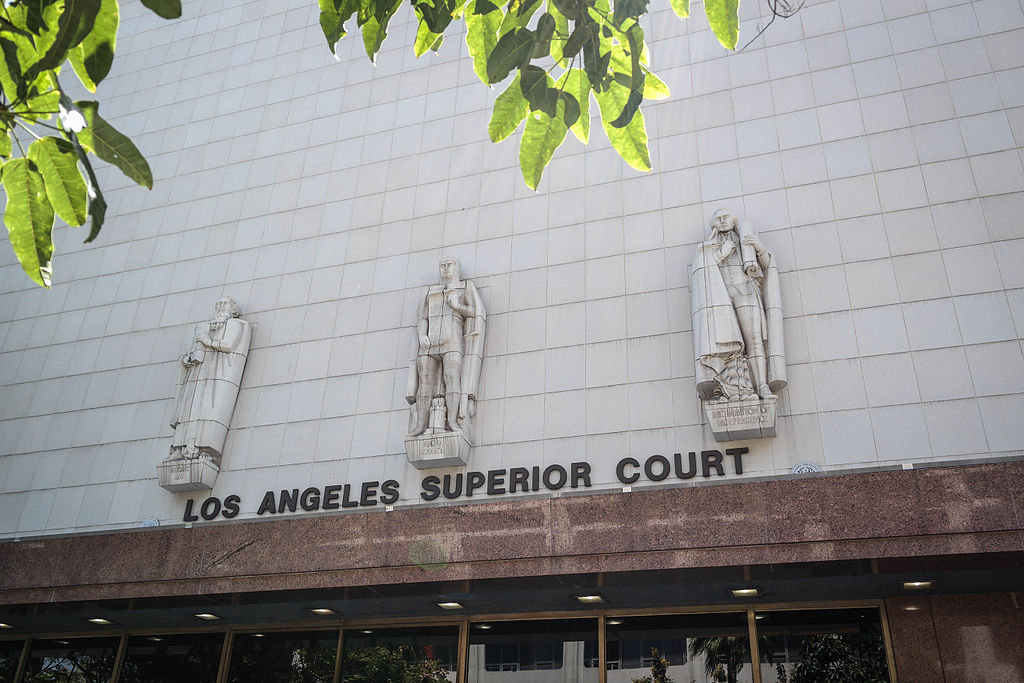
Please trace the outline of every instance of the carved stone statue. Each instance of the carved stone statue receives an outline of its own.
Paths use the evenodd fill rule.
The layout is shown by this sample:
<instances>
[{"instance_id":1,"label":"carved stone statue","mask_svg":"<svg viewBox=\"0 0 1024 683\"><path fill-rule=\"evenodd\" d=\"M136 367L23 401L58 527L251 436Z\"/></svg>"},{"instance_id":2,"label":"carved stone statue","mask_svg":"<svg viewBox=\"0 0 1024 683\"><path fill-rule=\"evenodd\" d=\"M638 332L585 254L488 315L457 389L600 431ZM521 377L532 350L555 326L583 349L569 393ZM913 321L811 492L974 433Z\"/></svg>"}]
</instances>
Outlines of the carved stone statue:
<instances>
[{"instance_id":1,"label":"carved stone statue","mask_svg":"<svg viewBox=\"0 0 1024 683\"><path fill-rule=\"evenodd\" d=\"M196 329L191 349L180 357L182 373L172 419L170 425L174 430L169 458L158 467L162 486L171 490L193 490L212 487L212 480L219 471L220 461L251 340L250 324L238 317L238 308L233 298L225 297L216 302L214 319Z\"/></svg>"},{"instance_id":2,"label":"carved stone statue","mask_svg":"<svg viewBox=\"0 0 1024 683\"><path fill-rule=\"evenodd\" d=\"M740 223L727 209L720 209L710 221L711 235L698 248L691 275L691 287L696 385L718 441L775 435L775 394L787 385L778 270L773 256L761 242L749 222Z\"/></svg>"},{"instance_id":3,"label":"carved stone statue","mask_svg":"<svg viewBox=\"0 0 1024 683\"><path fill-rule=\"evenodd\" d=\"M422 295L417 330L416 358L410 372L406 398L410 405L410 429L406 442L407 454L415 466L423 468L465 464L472 441L472 420L476 413L476 400L479 384L486 324L486 310L477 289L471 281L461 279L459 262L451 257L440 261L440 283L427 288Z\"/></svg>"}]
</instances>

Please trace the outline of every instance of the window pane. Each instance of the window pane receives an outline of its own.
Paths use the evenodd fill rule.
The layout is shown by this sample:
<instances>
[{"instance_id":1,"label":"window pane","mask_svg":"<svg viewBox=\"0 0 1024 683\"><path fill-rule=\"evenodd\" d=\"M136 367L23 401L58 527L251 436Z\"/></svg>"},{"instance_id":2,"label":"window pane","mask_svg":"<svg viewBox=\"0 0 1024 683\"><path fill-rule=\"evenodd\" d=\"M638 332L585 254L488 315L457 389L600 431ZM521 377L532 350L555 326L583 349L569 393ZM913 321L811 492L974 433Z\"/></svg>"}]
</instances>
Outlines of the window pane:
<instances>
[{"instance_id":1,"label":"window pane","mask_svg":"<svg viewBox=\"0 0 1024 683\"><path fill-rule=\"evenodd\" d=\"M235 634L228 679L232 683L332 683L334 674L338 636L338 630L323 631L266 633L262 634Z\"/></svg>"},{"instance_id":2,"label":"window pane","mask_svg":"<svg viewBox=\"0 0 1024 683\"><path fill-rule=\"evenodd\" d=\"M23 641L0 641L0 683L12 683L16 672L23 646Z\"/></svg>"},{"instance_id":3,"label":"window pane","mask_svg":"<svg viewBox=\"0 0 1024 683\"><path fill-rule=\"evenodd\" d=\"M458 626L429 628L357 629L345 629L343 641L342 682L347 683L397 683L407 681L427 683L439 683L456 680L458 637Z\"/></svg>"},{"instance_id":4,"label":"window pane","mask_svg":"<svg viewBox=\"0 0 1024 683\"><path fill-rule=\"evenodd\" d=\"M654 677L663 673L674 681L686 681L734 683L752 680L752 674L746 614L742 613L667 615L636 617L610 617L606 619L608 683L628 683L635 678Z\"/></svg>"},{"instance_id":5,"label":"window pane","mask_svg":"<svg viewBox=\"0 0 1024 683\"><path fill-rule=\"evenodd\" d=\"M24 683L96 683L110 680L119 642L119 638L81 638L79 639L67 639L37 640L33 641L25 676Z\"/></svg>"},{"instance_id":6,"label":"window pane","mask_svg":"<svg viewBox=\"0 0 1024 683\"><path fill-rule=\"evenodd\" d=\"M889 682L884 640L878 610L871 609L847 609L764 612L756 614L763 683L807 683L828 680L880 683ZM836 672L842 672L843 678L836 678Z\"/></svg>"},{"instance_id":7,"label":"window pane","mask_svg":"<svg viewBox=\"0 0 1024 683\"><path fill-rule=\"evenodd\" d=\"M592 619L473 623L470 628L469 649L469 683L490 683L494 681L513 683L546 683L550 681L572 681L582 683L594 683L598 680L597 657L597 621Z\"/></svg>"},{"instance_id":8,"label":"window pane","mask_svg":"<svg viewBox=\"0 0 1024 683\"><path fill-rule=\"evenodd\" d=\"M147 636L133 636L128 639L120 681L126 683L215 683L220 661L224 637L223 632L194 634Z\"/></svg>"}]
</instances>

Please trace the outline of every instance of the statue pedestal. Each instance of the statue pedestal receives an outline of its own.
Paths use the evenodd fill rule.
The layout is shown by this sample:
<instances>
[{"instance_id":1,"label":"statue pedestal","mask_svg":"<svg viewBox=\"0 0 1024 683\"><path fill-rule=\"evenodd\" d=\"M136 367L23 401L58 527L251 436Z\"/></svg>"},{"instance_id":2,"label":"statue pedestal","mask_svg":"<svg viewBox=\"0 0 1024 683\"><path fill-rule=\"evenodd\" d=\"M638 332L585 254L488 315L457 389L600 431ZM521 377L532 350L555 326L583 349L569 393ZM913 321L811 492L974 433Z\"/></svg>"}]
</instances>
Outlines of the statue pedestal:
<instances>
[{"instance_id":1,"label":"statue pedestal","mask_svg":"<svg viewBox=\"0 0 1024 683\"><path fill-rule=\"evenodd\" d=\"M195 491L212 489L219 472L219 468L212 460L205 458L196 458L194 459L183 459L165 460L157 465L158 482L161 487L172 492Z\"/></svg>"},{"instance_id":2,"label":"statue pedestal","mask_svg":"<svg viewBox=\"0 0 1024 683\"><path fill-rule=\"evenodd\" d=\"M760 399L719 403L704 402L704 409L716 441L720 442L755 438L772 437L776 436L776 397L764 400Z\"/></svg>"},{"instance_id":3,"label":"statue pedestal","mask_svg":"<svg viewBox=\"0 0 1024 683\"><path fill-rule=\"evenodd\" d=\"M406 437L405 444L407 457L410 463L418 469L465 466L468 462L471 446L462 431L454 431Z\"/></svg>"}]
</instances>

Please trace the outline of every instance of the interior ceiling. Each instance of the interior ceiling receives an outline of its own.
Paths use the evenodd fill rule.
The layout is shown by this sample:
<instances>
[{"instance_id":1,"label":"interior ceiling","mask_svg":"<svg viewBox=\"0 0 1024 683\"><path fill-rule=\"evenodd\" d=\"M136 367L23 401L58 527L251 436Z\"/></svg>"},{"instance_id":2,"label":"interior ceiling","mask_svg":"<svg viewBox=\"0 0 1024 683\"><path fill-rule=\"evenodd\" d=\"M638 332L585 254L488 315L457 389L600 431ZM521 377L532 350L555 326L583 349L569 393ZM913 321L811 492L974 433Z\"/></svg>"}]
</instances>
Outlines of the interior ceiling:
<instances>
[{"instance_id":1,"label":"interior ceiling","mask_svg":"<svg viewBox=\"0 0 1024 683\"><path fill-rule=\"evenodd\" d=\"M304 626L331 625L374 619L428 618L447 619L491 615L561 611L584 615L599 607L609 613L645 608L735 604L739 607L769 603L874 599L915 594L901 588L902 581L933 580L932 590L923 593L974 593L1024 591L1024 553L1001 553L892 560L813 563L552 576L460 582L432 582L333 589L63 603L43 603L0 606L0 621L13 626L0 632L4 639L24 634L95 634L112 631L267 625L302 622ZM734 599L729 590L740 587L758 587L760 598ZM604 604L582 605L575 596L596 593L604 597ZM441 610L436 603L450 600L464 605L463 610ZM193 616L201 612L215 613L221 620L207 623ZM99 616L114 622L109 626L95 626L86 620ZM318 616L309 610L322 607L333 609L334 615Z\"/></svg>"}]
</instances>

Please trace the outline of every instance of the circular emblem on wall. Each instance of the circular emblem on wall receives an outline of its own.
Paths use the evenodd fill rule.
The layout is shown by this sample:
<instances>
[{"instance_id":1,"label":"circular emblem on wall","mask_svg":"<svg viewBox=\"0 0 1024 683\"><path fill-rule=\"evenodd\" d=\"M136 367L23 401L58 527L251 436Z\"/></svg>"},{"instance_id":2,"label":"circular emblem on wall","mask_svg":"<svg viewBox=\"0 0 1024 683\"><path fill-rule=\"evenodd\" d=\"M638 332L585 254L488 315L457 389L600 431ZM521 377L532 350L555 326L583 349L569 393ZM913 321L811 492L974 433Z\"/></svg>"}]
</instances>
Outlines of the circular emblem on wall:
<instances>
[{"instance_id":1,"label":"circular emblem on wall","mask_svg":"<svg viewBox=\"0 0 1024 683\"><path fill-rule=\"evenodd\" d=\"M822 468L818 465L812 462L801 462L794 466L791 471L794 474L808 473L823 472Z\"/></svg>"},{"instance_id":2,"label":"circular emblem on wall","mask_svg":"<svg viewBox=\"0 0 1024 683\"><path fill-rule=\"evenodd\" d=\"M157 518L150 516L140 522L138 526L141 528L146 527L159 527L159 522Z\"/></svg>"}]
</instances>

